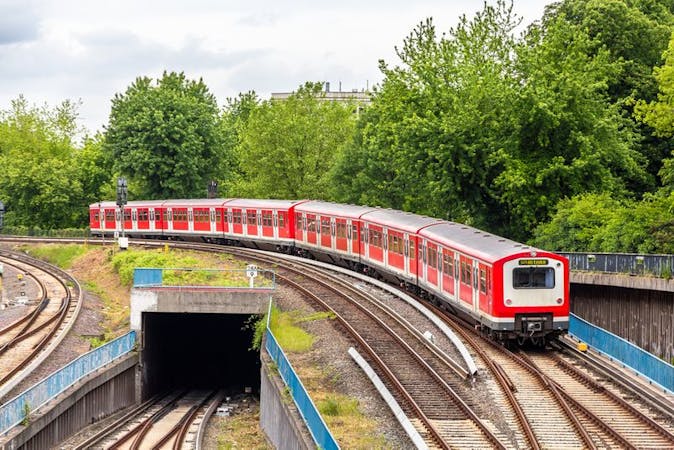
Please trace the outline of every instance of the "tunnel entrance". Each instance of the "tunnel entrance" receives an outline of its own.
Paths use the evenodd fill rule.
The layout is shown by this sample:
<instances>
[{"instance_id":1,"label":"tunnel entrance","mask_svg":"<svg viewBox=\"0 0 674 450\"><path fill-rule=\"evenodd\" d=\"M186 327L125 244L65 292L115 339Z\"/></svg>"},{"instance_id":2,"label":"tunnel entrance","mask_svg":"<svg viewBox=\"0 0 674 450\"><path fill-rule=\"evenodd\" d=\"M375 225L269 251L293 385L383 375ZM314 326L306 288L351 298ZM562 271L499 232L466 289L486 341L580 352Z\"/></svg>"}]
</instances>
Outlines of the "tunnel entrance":
<instances>
[{"instance_id":1,"label":"tunnel entrance","mask_svg":"<svg viewBox=\"0 0 674 450\"><path fill-rule=\"evenodd\" d=\"M244 392L244 388L252 388L252 394L259 394L260 380L260 356L258 351L249 350L254 332L250 315L237 314L197 313L163 313L143 312L142 322L143 338L141 355L142 369L142 395L144 399L155 394L169 390L196 389L223 389L227 392L233 394Z\"/></svg>"}]
</instances>

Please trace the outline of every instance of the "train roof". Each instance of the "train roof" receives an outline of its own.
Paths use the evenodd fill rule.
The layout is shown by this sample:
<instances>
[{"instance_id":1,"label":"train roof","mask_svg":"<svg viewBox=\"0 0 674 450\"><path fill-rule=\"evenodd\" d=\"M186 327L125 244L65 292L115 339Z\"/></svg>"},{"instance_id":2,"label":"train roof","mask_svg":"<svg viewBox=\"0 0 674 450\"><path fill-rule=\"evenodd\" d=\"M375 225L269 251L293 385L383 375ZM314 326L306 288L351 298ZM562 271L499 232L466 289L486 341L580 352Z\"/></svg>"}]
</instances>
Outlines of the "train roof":
<instances>
[{"instance_id":1,"label":"train roof","mask_svg":"<svg viewBox=\"0 0 674 450\"><path fill-rule=\"evenodd\" d=\"M374 210L375 208L371 207L355 205L342 204L323 201L311 200L296 206L295 210L309 213L322 214L345 217L355 219L359 218L363 214Z\"/></svg>"},{"instance_id":2,"label":"train roof","mask_svg":"<svg viewBox=\"0 0 674 450\"><path fill-rule=\"evenodd\" d=\"M517 253L532 251L538 252L542 252L542 250L496 235L462 224L453 222L443 221L443 222L429 226L420 231L419 234L441 244L455 249L464 253L476 256L486 261L492 262Z\"/></svg>"},{"instance_id":3,"label":"train roof","mask_svg":"<svg viewBox=\"0 0 674 450\"><path fill-rule=\"evenodd\" d=\"M413 233L417 233L420 229L442 221L439 219L391 209L380 209L378 208L364 214L362 219L377 224Z\"/></svg>"},{"instance_id":4,"label":"train roof","mask_svg":"<svg viewBox=\"0 0 674 450\"><path fill-rule=\"evenodd\" d=\"M153 206L161 206L166 200L136 200L134 201L128 201L124 207L128 207ZM101 201L90 205L90 208L102 207L103 208L110 208L112 207L117 208L118 206L115 201Z\"/></svg>"},{"instance_id":5,"label":"train roof","mask_svg":"<svg viewBox=\"0 0 674 450\"><path fill-rule=\"evenodd\" d=\"M226 202L225 207L256 208L287 209L304 201L302 200L293 200L271 199L233 199Z\"/></svg>"},{"instance_id":6,"label":"train roof","mask_svg":"<svg viewBox=\"0 0 674 450\"><path fill-rule=\"evenodd\" d=\"M230 199L217 198L215 199L177 199L165 200L161 202L160 206L169 207L175 207L177 206L188 207L210 206L209 207L221 206ZM146 204L153 205L149 200Z\"/></svg>"}]
</instances>

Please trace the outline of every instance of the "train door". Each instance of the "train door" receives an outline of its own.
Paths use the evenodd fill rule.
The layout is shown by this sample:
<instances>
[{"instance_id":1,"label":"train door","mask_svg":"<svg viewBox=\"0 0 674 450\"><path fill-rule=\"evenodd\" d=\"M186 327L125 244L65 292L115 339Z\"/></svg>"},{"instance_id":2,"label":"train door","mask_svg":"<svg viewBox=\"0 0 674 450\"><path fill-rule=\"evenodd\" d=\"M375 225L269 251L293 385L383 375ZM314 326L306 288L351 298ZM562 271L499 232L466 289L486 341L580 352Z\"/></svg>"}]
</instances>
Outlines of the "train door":
<instances>
[{"instance_id":1,"label":"train door","mask_svg":"<svg viewBox=\"0 0 674 450\"><path fill-rule=\"evenodd\" d=\"M354 253L353 251L353 247L352 240L354 239L351 219L346 219L346 230L345 228L346 236L346 240L347 244L346 249L346 253L350 255Z\"/></svg>"},{"instance_id":2,"label":"train door","mask_svg":"<svg viewBox=\"0 0 674 450\"><path fill-rule=\"evenodd\" d=\"M381 243L383 250L382 260L384 265L388 267L389 265L388 244L387 239L388 241L388 229L383 227L382 232L382 243Z\"/></svg>"},{"instance_id":3,"label":"train door","mask_svg":"<svg viewBox=\"0 0 674 450\"><path fill-rule=\"evenodd\" d=\"M479 262L475 260L472 260L472 293L473 311L478 312L480 308L480 304L479 277L480 273Z\"/></svg>"},{"instance_id":4,"label":"train door","mask_svg":"<svg viewBox=\"0 0 674 450\"><path fill-rule=\"evenodd\" d=\"M303 214L302 212L296 212L295 215L295 239L301 242L305 241Z\"/></svg>"},{"instance_id":5,"label":"train door","mask_svg":"<svg viewBox=\"0 0 674 450\"><path fill-rule=\"evenodd\" d=\"M444 276L443 275L443 257L442 259L443 254L443 250L441 246L438 246L436 252L437 275L437 287L440 292L442 291L443 281Z\"/></svg>"},{"instance_id":6,"label":"train door","mask_svg":"<svg viewBox=\"0 0 674 450\"><path fill-rule=\"evenodd\" d=\"M427 242L423 237L420 241L421 252L420 253L421 271L418 276L426 283L428 282L428 278L427 255Z\"/></svg>"},{"instance_id":7,"label":"train door","mask_svg":"<svg viewBox=\"0 0 674 450\"><path fill-rule=\"evenodd\" d=\"M349 230L351 242L351 246L350 246L352 254L361 255L360 241L358 233L359 225L359 221L351 221L351 224Z\"/></svg>"},{"instance_id":8,"label":"train door","mask_svg":"<svg viewBox=\"0 0 674 450\"><path fill-rule=\"evenodd\" d=\"M403 246L404 263L403 261L404 267L404 273L406 274L410 274L410 269L409 246L409 235L408 233L404 233L403 238Z\"/></svg>"},{"instance_id":9,"label":"train door","mask_svg":"<svg viewBox=\"0 0 674 450\"><path fill-rule=\"evenodd\" d=\"M216 216L216 212L215 208L209 208L209 225L210 233L213 234L217 233L217 228Z\"/></svg>"},{"instance_id":10,"label":"train door","mask_svg":"<svg viewBox=\"0 0 674 450\"><path fill-rule=\"evenodd\" d=\"M120 209L116 208L114 211L115 222L115 226L114 230L116 234L120 232L118 231L121 230L122 226L122 213Z\"/></svg>"},{"instance_id":11,"label":"train door","mask_svg":"<svg viewBox=\"0 0 674 450\"><path fill-rule=\"evenodd\" d=\"M331 249L337 249L337 245L336 220L334 217L331 217L330 220L331 241Z\"/></svg>"},{"instance_id":12,"label":"train door","mask_svg":"<svg viewBox=\"0 0 674 450\"><path fill-rule=\"evenodd\" d=\"M456 291L455 283L455 279L454 258L453 252L447 249L442 249L442 256L442 285L441 290L451 295L449 296L453 298Z\"/></svg>"},{"instance_id":13,"label":"train door","mask_svg":"<svg viewBox=\"0 0 674 450\"><path fill-rule=\"evenodd\" d=\"M491 313L490 297L489 293L490 287L490 269L487 265L483 264L479 264L478 271L478 284L477 288L479 300L479 309L487 313Z\"/></svg>"},{"instance_id":14,"label":"train door","mask_svg":"<svg viewBox=\"0 0 674 450\"><path fill-rule=\"evenodd\" d=\"M360 253L364 258L369 259L368 232L368 227L367 223L361 223L360 228Z\"/></svg>"},{"instance_id":15,"label":"train door","mask_svg":"<svg viewBox=\"0 0 674 450\"><path fill-rule=\"evenodd\" d=\"M275 240L279 237L278 222L278 214L277 210L273 210L272 218L273 220L273 236Z\"/></svg>"},{"instance_id":16,"label":"train door","mask_svg":"<svg viewBox=\"0 0 674 450\"><path fill-rule=\"evenodd\" d=\"M319 247L330 249L334 248L333 246L333 225L331 217L327 216L320 216L319 223L317 224L320 237Z\"/></svg>"}]
</instances>

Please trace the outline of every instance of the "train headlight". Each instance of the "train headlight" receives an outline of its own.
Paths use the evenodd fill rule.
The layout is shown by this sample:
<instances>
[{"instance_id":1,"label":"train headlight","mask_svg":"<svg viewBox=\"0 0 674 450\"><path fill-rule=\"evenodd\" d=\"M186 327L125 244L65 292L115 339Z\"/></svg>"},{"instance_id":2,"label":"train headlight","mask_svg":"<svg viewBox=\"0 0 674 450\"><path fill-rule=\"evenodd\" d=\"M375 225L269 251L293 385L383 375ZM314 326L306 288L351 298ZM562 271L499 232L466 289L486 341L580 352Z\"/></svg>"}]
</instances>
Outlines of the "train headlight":
<instances>
[{"instance_id":1,"label":"train headlight","mask_svg":"<svg viewBox=\"0 0 674 450\"><path fill-rule=\"evenodd\" d=\"M508 298L505 300L505 304L509 306L512 304L512 300Z\"/></svg>"},{"instance_id":2,"label":"train headlight","mask_svg":"<svg viewBox=\"0 0 674 450\"><path fill-rule=\"evenodd\" d=\"M563 299L561 298L557 298L556 300L557 304L561 305L563 303Z\"/></svg>"}]
</instances>

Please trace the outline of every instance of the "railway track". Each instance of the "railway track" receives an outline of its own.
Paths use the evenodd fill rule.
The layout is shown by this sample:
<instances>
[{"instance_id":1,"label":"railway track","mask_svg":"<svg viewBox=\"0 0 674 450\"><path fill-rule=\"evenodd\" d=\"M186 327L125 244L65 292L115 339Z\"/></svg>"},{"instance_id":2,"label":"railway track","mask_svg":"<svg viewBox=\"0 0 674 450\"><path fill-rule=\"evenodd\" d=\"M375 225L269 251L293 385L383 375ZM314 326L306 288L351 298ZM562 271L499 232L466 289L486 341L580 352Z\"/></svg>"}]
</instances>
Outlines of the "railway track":
<instances>
[{"instance_id":1,"label":"railway track","mask_svg":"<svg viewBox=\"0 0 674 450\"><path fill-rule=\"evenodd\" d=\"M153 398L135 408L119 419L75 447L76 450L94 449L127 450L149 449L153 450L166 449L197 449L196 429L199 428L206 411L213 408L221 401L222 395L216 395L216 392L198 391L185 392L173 393Z\"/></svg>"},{"instance_id":2,"label":"railway track","mask_svg":"<svg viewBox=\"0 0 674 450\"><path fill-rule=\"evenodd\" d=\"M32 299L33 307L28 307L25 315L0 330L0 399L17 385L36 367L44 360L65 336L72 326L81 306L81 290L77 281L61 270L47 263L29 257L22 253L0 250L0 260L6 265L10 265L23 273L27 273L31 280L37 284L40 293L37 298Z\"/></svg>"},{"instance_id":3,"label":"railway track","mask_svg":"<svg viewBox=\"0 0 674 450\"><path fill-rule=\"evenodd\" d=\"M512 412L508 421L517 434L518 448L656 448L669 449L674 448L674 416L657 409L650 409L642 400L638 394L627 392L605 376L599 377L587 368L578 368L579 361L571 356L562 356L559 347L542 352L512 352L478 335L471 330L445 315L445 319L449 321L466 342L476 351L499 385L501 392L495 392L495 396L507 398Z\"/></svg>"},{"instance_id":4,"label":"railway track","mask_svg":"<svg viewBox=\"0 0 674 450\"><path fill-rule=\"evenodd\" d=\"M436 391L426 396L410 387L407 394L400 394L401 404L426 439L438 447L477 448L674 448L674 418L666 413L654 412L638 398L602 375L581 367L577 359L554 350L543 353L514 354L472 334L450 319L453 328L480 356L483 365L479 378L485 378L489 397L493 407L501 410L505 424L498 427L486 420L474 421L469 415L450 415L461 409L448 391ZM298 284L309 285L307 295L326 300L326 307L333 307L339 320L344 320L344 329L351 329L372 363L381 358L383 364L379 370L391 390L397 391L397 384L417 385L421 390L438 389L433 372L461 397L466 384L460 370L450 365L443 367L436 354L416 352L417 356L397 357L395 361L388 361L376 355L389 353L400 355L402 347L372 331L372 318L355 318L367 313L355 311L356 307L338 306L337 293L316 281L310 281L314 276L307 267L298 265L299 273L292 276ZM203 250L214 248L236 254L250 260L255 258L280 269L283 263L255 255L244 249L187 244L188 248ZM419 341L413 332L396 329L388 335L399 335L408 344ZM468 405L478 418L486 415L479 405ZM434 411L433 400L444 405L444 411ZM434 360L423 369L415 360ZM337 291L348 292L350 297L359 297L342 285ZM392 381L398 373L404 382ZM491 376L485 376L484 370L490 371ZM451 423L454 435L448 431ZM387 324L398 320L386 319Z\"/></svg>"},{"instance_id":5,"label":"railway track","mask_svg":"<svg viewBox=\"0 0 674 450\"><path fill-rule=\"evenodd\" d=\"M247 250L233 249L236 255L274 265L277 279L290 285L304 294L325 309L333 312L341 325L356 341L392 392L396 394L399 402L426 441L440 448L506 448L507 437L485 417L484 407L469 394L471 383L467 381L469 373L467 369L434 346L390 307L380 300L339 277L329 275L306 264L280 261L278 257L251 252Z\"/></svg>"}]
</instances>

